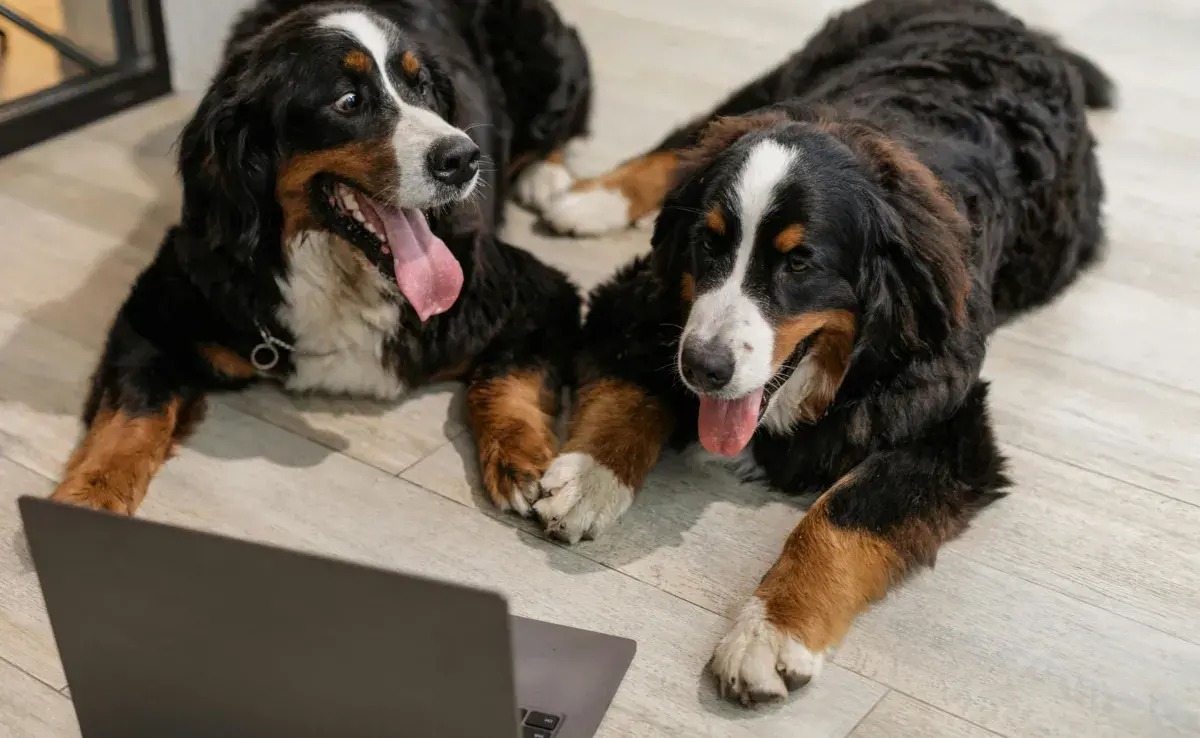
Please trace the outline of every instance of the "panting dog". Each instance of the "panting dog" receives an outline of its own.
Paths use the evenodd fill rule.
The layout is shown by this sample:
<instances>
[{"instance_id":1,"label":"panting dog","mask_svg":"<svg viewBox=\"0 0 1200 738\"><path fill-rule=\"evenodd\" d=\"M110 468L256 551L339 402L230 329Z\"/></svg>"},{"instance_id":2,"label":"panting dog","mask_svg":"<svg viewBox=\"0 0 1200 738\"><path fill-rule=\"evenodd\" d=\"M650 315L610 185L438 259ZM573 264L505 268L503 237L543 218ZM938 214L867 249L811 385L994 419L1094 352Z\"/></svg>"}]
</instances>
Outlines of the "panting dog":
<instances>
[{"instance_id":1,"label":"panting dog","mask_svg":"<svg viewBox=\"0 0 1200 738\"><path fill-rule=\"evenodd\" d=\"M979 376L988 337L998 324L1059 294L1102 250L1102 185L1084 109L1111 105L1111 85L1093 64L984 0L874 0L833 18L801 51L695 123L669 136L657 149L542 204L548 221L561 230L587 234L626 224L659 207L650 254L632 262L592 293L576 372L580 385L569 438L544 477L536 510L551 532L573 542L605 531L624 513L665 445L698 442L711 453L752 465L780 490L818 496L716 650L711 666L723 691L745 702L778 698L812 678L858 612L915 568L933 563L937 550L1008 484L987 413L987 388Z\"/></svg>"},{"instance_id":2,"label":"panting dog","mask_svg":"<svg viewBox=\"0 0 1200 738\"><path fill-rule=\"evenodd\" d=\"M591 90L587 56L576 32L564 24L545 0L379 0L361 3L266 0L247 11L234 28L222 66L181 136L179 162L184 195L180 224L170 229L115 318L84 409L85 435L68 463L56 500L133 514L158 469L203 414L206 395L270 381L297 392L328 392L392 400L413 386L459 378L468 384L467 405L486 488L498 506L528 513L541 476L556 452L553 419L579 333L580 297L564 275L497 238L505 193L513 186L541 192L547 185L545 161L587 126Z\"/></svg>"}]
</instances>

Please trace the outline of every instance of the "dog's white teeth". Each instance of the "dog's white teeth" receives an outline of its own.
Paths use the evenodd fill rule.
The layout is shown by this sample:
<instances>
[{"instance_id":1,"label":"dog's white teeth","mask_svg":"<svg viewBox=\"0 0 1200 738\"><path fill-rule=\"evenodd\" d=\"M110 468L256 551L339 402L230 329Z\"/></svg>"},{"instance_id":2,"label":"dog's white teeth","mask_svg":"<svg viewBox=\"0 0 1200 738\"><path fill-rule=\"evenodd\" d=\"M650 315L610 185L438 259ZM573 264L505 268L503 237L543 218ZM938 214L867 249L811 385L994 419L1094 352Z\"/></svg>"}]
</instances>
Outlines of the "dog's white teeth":
<instances>
[{"instance_id":1,"label":"dog's white teeth","mask_svg":"<svg viewBox=\"0 0 1200 738\"><path fill-rule=\"evenodd\" d=\"M360 210L352 210L351 213L352 217L357 221L361 223L366 224L365 216L363 214Z\"/></svg>"},{"instance_id":2,"label":"dog's white teeth","mask_svg":"<svg viewBox=\"0 0 1200 738\"><path fill-rule=\"evenodd\" d=\"M344 209L352 213L356 213L359 209L356 197L349 187L338 184L338 196Z\"/></svg>"},{"instance_id":3,"label":"dog's white teeth","mask_svg":"<svg viewBox=\"0 0 1200 738\"><path fill-rule=\"evenodd\" d=\"M364 225L367 231L376 236L379 235L376 230L374 226L368 222L364 221Z\"/></svg>"}]
</instances>

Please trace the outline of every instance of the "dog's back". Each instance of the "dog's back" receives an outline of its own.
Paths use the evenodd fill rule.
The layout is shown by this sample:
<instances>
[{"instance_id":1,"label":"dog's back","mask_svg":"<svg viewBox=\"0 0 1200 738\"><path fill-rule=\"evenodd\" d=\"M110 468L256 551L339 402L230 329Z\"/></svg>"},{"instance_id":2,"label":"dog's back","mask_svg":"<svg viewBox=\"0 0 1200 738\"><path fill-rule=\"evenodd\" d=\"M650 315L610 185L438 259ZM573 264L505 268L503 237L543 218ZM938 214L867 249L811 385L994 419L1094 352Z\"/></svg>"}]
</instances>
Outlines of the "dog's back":
<instances>
[{"instance_id":1,"label":"dog's back","mask_svg":"<svg viewBox=\"0 0 1200 738\"><path fill-rule=\"evenodd\" d=\"M957 206L976 229L971 264L983 289L990 289L998 320L1052 299L1098 256L1102 239L1100 207L1103 193L1085 109L1112 105L1112 84L1095 64L985 0L872 0L831 18L796 54L774 69L740 89L713 110L668 135L654 150L595 180L586 180L543 209L547 222L557 230L579 234L598 233L627 217L633 222L661 206L678 160L676 153L695 145L712 120L777 108L796 120L824 116L867 121L907 148L942 181Z\"/></svg>"},{"instance_id":2,"label":"dog's back","mask_svg":"<svg viewBox=\"0 0 1200 738\"><path fill-rule=\"evenodd\" d=\"M1100 213L1103 189L1094 153L1095 144L1085 117L1087 108L1107 108L1113 104L1113 84L1095 64L984 0L875 0L829 22L841 42L820 53L822 34L780 69L775 81L782 106L797 110L829 105L845 115L872 121L906 144L944 183L979 235L973 260L982 284L991 286L999 320L1053 298L1098 256L1103 236ZM857 49L843 46L855 40Z\"/></svg>"}]
</instances>

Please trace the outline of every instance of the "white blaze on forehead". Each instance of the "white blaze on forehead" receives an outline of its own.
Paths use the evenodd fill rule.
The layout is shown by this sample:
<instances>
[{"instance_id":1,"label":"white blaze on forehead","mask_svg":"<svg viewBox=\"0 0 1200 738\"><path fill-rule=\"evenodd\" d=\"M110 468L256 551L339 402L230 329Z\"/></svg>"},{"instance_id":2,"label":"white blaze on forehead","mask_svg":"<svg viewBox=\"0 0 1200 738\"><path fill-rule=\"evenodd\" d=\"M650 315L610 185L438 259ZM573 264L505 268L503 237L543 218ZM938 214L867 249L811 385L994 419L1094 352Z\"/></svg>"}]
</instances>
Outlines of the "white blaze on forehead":
<instances>
[{"instance_id":1,"label":"white blaze on forehead","mask_svg":"<svg viewBox=\"0 0 1200 738\"><path fill-rule=\"evenodd\" d=\"M773 372L772 360L774 333L757 304L745 291L745 282L761 223L774 204L777 192L795 162L795 150L769 139L756 144L750 153L735 184L732 204L741 225L739 241L731 271L717 288L698 296L694 303L680 344L681 348L690 339L703 345L715 341L726 344L735 356L735 374L721 395L735 398L753 391L769 380Z\"/></svg>"},{"instance_id":2,"label":"white blaze on forehead","mask_svg":"<svg viewBox=\"0 0 1200 738\"><path fill-rule=\"evenodd\" d=\"M385 91L401 112L392 136L400 177L396 198L400 206L423 209L439 203L439 190L426 171L426 160L431 147L441 138L455 135L468 138L464 133L428 109L407 103L402 99L394 82L390 76L387 61L392 50L392 38L387 27L381 24L379 20L364 11L337 11L321 18L318 25L346 33L365 49L375 62ZM458 196L464 200L474 189L479 177L478 172Z\"/></svg>"},{"instance_id":3,"label":"white blaze on forehead","mask_svg":"<svg viewBox=\"0 0 1200 738\"><path fill-rule=\"evenodd\" d=\"M388 59L391 45L387 32L378 22L363 11L339 11L323 17L319 22L321 26L341 30L356 40L371 56L380 73L385 90L402 110L407 107L401 98L388 73Z\"/></svg>"},{"instance_id":4,"label":"white blaze on forehead","mask_svg":"<svg viewBox=\"0 0 1200 738\"><path fill-rule=\"evenodd\" d=\"M787 176L795 161L795 151L773 140L767 139L755 146L750 153L736 185L737 208L741 229L741 241L738 246L737 261L729 282L736 289L742 286L761 222L772 206L779 186Z\"/></svg>"}]
</instances>

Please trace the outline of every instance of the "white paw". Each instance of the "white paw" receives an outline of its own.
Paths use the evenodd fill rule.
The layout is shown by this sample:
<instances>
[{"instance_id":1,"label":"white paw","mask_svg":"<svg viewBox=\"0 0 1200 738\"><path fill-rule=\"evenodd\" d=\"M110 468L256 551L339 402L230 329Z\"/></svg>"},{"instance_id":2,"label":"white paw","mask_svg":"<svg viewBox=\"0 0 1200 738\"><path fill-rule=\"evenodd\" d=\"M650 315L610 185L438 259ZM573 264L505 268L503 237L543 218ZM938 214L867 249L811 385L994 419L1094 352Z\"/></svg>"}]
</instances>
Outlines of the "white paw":
<instances>
[{"instance_id":1,"label":"white paw","mask_svg":"<svg viewBox=\"0 0 1200 738\"><path fill-rule=\"evenodd\" d=\"M525 169L518 177L514 186L514 194L519 203L539 211L545 208L559 195L567 191L572 186L574 179L566 167L559 163L544 161L538 161Z\"/></svg>"},{"instance_id":2,"label":"white paw","mask_svg":"<svg viewBox=\"0 0 1200 738\"><path fill-rule=\"evenodd\" d=\"M574 544L584 537L593 538L611 525L628 509L633 499L633 490L624 484L607 468L585 453L573 452L557 457L540 481L544 498L534 504L534 508L550 534Z\"/></svg>"},{"instance_id":3,"label":"white paw","mask_svg":"<svg viewBox=\"0 0 1200 738\"><path fill-rule=\"evenodd\" d=\"M780 631L766 619L765 606L758 597L752 597L749 603L745 606L731 629L716 647L711 666L718 681L718 687L722 695L737 699L745 705L777 699L786 698L789 692L806 684L818 675L824 662L824 653L814 654L800 641Z\"/></svg>"},{"instance_id":4,"label":"white paw","mask_svg":"<svg viewBox=\"0 0 1200 738\"><path fill-rule=\"evenodd\" d=\"M629 203L620 191L601 188L568 192L555 199L542 209L542 215L549 226L558 233L577 235L597 235L629 227Z\"/></svg>"}]
</instances>

